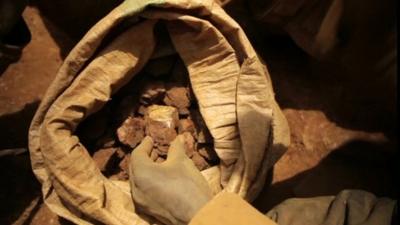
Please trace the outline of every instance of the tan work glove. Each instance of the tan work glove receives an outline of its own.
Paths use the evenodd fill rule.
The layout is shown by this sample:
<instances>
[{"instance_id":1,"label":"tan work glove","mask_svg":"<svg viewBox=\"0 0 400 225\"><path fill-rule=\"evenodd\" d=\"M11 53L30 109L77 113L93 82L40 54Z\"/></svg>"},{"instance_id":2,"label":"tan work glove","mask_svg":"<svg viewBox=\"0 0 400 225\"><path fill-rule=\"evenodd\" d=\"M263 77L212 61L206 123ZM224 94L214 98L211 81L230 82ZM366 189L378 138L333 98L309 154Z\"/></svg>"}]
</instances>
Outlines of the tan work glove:
<instances>
[{"instance_id":1,"label":"tan work glove","mask_svg":"<svg viewBox=\"0 0 400 225\"><path fill-rule=\"evenodd\" d=\"M180 135L171 143L166 161L161 163L156 163L152 161L149 155L153 147L153 141L151 137L146 137L139 146L135 149L131 155L129 173L132 195L134 201L140 209L164 223L169 224L187 224L201 207L205 205L212 197L212 192L207 182L189 158L185 155L185 146L183 136Z\"/></svg>"}]
</instances>

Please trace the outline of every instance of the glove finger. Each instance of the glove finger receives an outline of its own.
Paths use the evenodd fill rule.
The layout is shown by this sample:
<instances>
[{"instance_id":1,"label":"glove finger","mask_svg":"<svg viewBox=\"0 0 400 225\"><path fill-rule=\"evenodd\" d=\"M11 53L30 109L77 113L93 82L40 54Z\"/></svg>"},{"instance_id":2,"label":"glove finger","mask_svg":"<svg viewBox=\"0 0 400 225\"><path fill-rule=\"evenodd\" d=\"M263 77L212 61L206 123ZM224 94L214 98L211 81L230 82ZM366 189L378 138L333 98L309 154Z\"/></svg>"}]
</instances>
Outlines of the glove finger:
<instances>
[{"instance_id":1,"label":"glove finger","mask_svg":"<svg viewBox=\"0 0 400 225\"><path fill-rule=\"evenodd\" d=\"M150 136L146 136L142 141L139 146L136 147L133 151L130 158L131 166L133 165L135 167L139 165L148 165L154 163L151 159L150 156L153 146L153 141L151 137Z\"/></svg>"},{"instance_id":2,"label":"glove finger","mask_svg":"<svg viewBox=\"0 0 400 225\"><path fill-rule=\"evenodd\" d=\"M176 160L181 160L185 158L188 158L185 152L186 152L186 147L183 135L178 135L171 143L168 152L168 154L166 162L170 162Z\"/></svg>"}]
</instances>

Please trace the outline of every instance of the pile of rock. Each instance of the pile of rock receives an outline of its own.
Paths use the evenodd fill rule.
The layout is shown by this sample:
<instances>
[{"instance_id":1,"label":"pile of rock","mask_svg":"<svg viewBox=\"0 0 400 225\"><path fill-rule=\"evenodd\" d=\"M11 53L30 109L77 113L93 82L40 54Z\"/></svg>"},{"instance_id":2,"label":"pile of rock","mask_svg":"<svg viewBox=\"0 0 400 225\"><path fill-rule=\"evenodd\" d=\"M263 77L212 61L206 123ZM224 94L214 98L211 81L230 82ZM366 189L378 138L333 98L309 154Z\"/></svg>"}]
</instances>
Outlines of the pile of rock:
<instances>
[{"instance_id":1,"label":"pile of rock","mask_svg":"<svg viewBox=\"0 0 400 225\"><path fill-rule=\"evenodd\" d=\"M220 163L213 147L213 140L201 115L188 81L184 82L177 82L169 78L158 78L151 77L133 81L134 85L126 85L137 92L122 91L99 111L88 118L78 127L77 134L81 141L91 153L94 160L104 175L113 179L128 180L128 169L130 153L138 145L146 135L153 137L154 147L149 157L156 162L162 162L166 160L170 143L180 134L184 135L187 155L194 163L199 170L203 170Z\"/></svg>"}]
</instances>

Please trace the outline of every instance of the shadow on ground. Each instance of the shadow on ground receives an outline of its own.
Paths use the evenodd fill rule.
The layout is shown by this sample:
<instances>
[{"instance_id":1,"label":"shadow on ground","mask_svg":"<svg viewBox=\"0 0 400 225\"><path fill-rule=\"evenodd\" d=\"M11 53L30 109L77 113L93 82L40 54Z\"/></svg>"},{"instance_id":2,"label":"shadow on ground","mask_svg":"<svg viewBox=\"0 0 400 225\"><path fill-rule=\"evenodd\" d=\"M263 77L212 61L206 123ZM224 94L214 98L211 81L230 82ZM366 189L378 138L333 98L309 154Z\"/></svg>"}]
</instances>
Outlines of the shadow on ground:
<instances>
[{"instance_id":1,"label":"shadow on ground","mask_svg":"<svg viewBox=\"0 0 400 225\"><path fill-rule=\"evenodd\" d=\"M24 108L17 112L7 114L0 116L0 127L2 128L0 131L0 149L14 148L27 147L28 143L28 132L31 121L39 105L39 101L34 101L36 102L26 104Z\"/></svg>"},{"instance_id":2,"label":"shadow on ground","mask_svg":"<svg viewBox=\"0 0 400 225\"><path fill-rule=\"evenodd\" d=\"M267 36L263 39L263 43L257 45L257 49L266 63L272 79L277 100L279 104L283 109L288 108L306 110L321 110L332 121L345 128L373 132L384 132L395 139L395 135L397 117L395 104L395 100L386 96L384 87L380 86L374 86L374 82L372 78L368 80L368 76L379 76L379 74L370 74L363 79L352 79L354 75L337 65L326 62L320 62L309 56L294 44L294 43L288 36Z\"/></svg>"}]
</instances>

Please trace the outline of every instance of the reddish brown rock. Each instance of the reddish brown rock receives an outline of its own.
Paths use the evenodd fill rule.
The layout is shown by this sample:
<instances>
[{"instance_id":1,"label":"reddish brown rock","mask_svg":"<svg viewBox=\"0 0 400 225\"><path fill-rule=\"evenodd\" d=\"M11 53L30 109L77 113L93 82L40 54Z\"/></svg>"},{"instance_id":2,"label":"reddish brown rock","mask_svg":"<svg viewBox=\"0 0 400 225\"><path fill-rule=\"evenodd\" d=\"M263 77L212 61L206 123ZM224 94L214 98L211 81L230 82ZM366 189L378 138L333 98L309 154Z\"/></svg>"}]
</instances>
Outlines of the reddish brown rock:
<instances>
[{"instance_id":1,"label":"reddish brown rock","mask_svg":"<svg viewBox=\"0 0 400 225\"><path fill-rule=\"evenodd\" d=\"M137 112L142 116L146 115L147 109L148 108L143 105L140 105Z\"/></svg>"},{"instance_id":2,"label":"reddish brown rock","mask_svg":"<svg viewBox=\"0 0 400 225\"><path fill-rule=\"evenodd\" d=\"M136 147L141 141L144 137L144 126L145 126L144 122L141 118L137 118L129 117L126 119L122 125L122 126L117 129L117 135L120 142L131 147L132 148Z\"/></svg>"},{"instance_id":3,"label":"reddish brown rock","mask_svg":"<svg viewBox=\"0 0 400 225\"><path fill-rule=\"evenodd\" d=\"M198 150L199 154L209 162L214 165L218 163L219 159L219 158L212 145L206 145L202 146L199 146Z\"/></svg>"},{"instance_id":4,"label":"reddish brown rock","mask_svg":"<svg viewBox=\"0 0 400 225\"><path fill-rule=\"evenodd\" d=\"M178 113L176 108L169 106L156 105L152 105L147 108L146 119L146 126L150 126L153 121L154 121L162 123L164 127L172 128L173 129L177 126L179 119Z\"/></svg>"},{"instance_id":5,"label":"reddish brown rock","mask_svg":"<svg viewBox=\"0 0 400 225\"><path fill-rule=\"evenodd\" d=\"M146 134L153 138L155 145L161 145L159 146L167 145L174 140L177 135L175 129L167 127L164 123L156 121L150 121L146 127Z\"/></svg>"},{"instance_id":6,"label":"reddish brown rock","mask_svg":"<svg viewBox=\"0 0 400 225\"><path fill-rule=\"evenodd\" d=\"M185 132L188 132L192 134L193 135L195 135L196 131L194 124L192 120L188 118L189 119L183 119L179 120L178 127L178 133L181 134Z\"/></svg>"},{"instance_id":7,"label":"reddish brown rock","mask_svg":"<svg viewBox=\"0 0 400 225\"><path fill-rule=\"evenodd\" d=\"M94 161L100 170L100 171L105 172L111 168L118 158L115 153L117 149L113 148L103 148L105 149L100 149L95 152L92 157Z\"/></svg>"},{"instance_id":8,"label":"reddish brown rock","mask_svg":"<svg viewBox=\"0 0 400 225\"><path fill-rule=\"evenodd\" d=\"M190 110L187 108L180 108L179 110L178 108L179 115L186 116L188 116L190 114Z\"/></svg>"},{"instance_id":9,"label":"reddish brown rock","mask_svg":"<svg viewBox=\"0 0 400 225\"><path fill-rule=\"evenodd\" d=\"M140 97L140 102L143 104L147 105L156 103L161 100L163 99L165 92L165 87L163 82L159 81L155 81L151 82L148 82L144 87L142 91L142 93Z\"/></svg>"},{"instance_id":10,"label":"reddish brown rock","mask_svg":"<svg viewBox=\"0 0 400 225\"><path fill-rule=\"evenodd\" d=\"M210 166L206 161L198 152L194 152L194 153L191 159L192 159L192 160L197 168L201 171L206 169L210 167Z\"/></svg>"},{"instance_id":11,"label":"reddish brown rock","mask_svg":"<svg viewBox=\"0 0 400 225\"><path fill-rule=\"evenodd\" d=\"M187 88L182 86L173 86L168 89L164 98L164 103L167 105L176 107L181 115L188 115L189 113L190 101Z\"/></svg>"},{"instance_id":12,"label":"reddish brown rock","mask_svg":"<svg viewBox=\"0 0 400 225\"><path fill-rule=\"evenodd\" d=\"M119 159L123 159L124 158L126 154L124 150L120 147L116 148L116 153L115 153Z\"/></svg>"},{"instance_id":13,"label":"reddish brown rock","mask_svg":"<svg viewBox=\"0 0 400 225\"><path fill-rule=\"evenodd\" d=\"M146 134L153 138L154 144L156 150L159 155L166 155L168 151L169 145L175 138L177 135L175 128L177 126L178 118L178 114L176 109L170 106L166 106L152 105L148 109L146 116Z\"/></svg>"},{"instance_id":14,"label":"reddish brown rock","mask_svg":"<svg viewBox=\"0 0 400 225\"><path fill-rule=\"evenodd\" d=\"M183 135L185 142L186 152L186 154L188 157L192 157L194 153L195 149L195 141L192 135L188 132L185 132L181 135Z\"/></svg>"}]
</instances>

